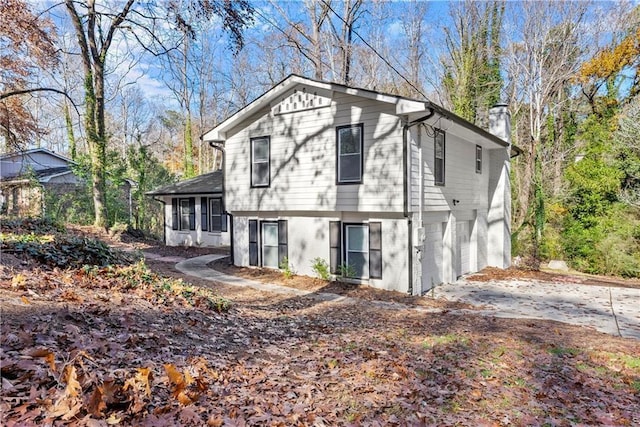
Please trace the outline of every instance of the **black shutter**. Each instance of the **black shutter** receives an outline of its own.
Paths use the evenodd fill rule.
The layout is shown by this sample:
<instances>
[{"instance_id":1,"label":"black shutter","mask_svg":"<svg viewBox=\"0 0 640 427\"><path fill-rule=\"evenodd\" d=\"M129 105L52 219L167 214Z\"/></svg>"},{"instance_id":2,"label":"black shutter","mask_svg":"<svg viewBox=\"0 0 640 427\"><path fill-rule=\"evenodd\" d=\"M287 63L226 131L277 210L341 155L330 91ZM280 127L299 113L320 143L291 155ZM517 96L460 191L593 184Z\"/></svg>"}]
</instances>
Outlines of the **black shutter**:
<instances>
[{"instance_id":1,"label":"black shutter","mask_svg":"<svg viewBox=\"0 0 640 427\"><path fill-rule=\"evenodd\" d=\"M369 222L369 274L370 278L378 279L382 279L382 263L381 240L381 222Z\"/></svg>"},{"instance_id":2,"label":"black shutter","mask_svg":"<svg viewBox=\"0 0 640 427\"><path fill-rule=\"evenodd\" d=\"M258 220L249 220L249 265L254 266L258 265Z\"/></svg>"},{"instance_id":3,"label":"black shutter","mask_svg":"<svg viewBox=\"0 0 640 427\"><path fill-rule=\"evenodd\" d=\"M341 225L340 221L330 221L330 272L333 274L339 274L339 267L341 263Z\"/></svg>"},{"instance_id":4,"label":"black shutter","mask_svg":"<svg viewBox=\"0 0 640 427\"><path fill-rule=\"evenodd\" d=\"M196 227L195 226L195 197L190 197L189 200L189 229L193 231Z\"/></svg>"},{"instance_id":5,"label":"black shutter","mask_svg":"<svg viewBox=\"0 0 640 427\"><path fill-rule=\"evenodd\" d=\"M278 264L281 265L285 257L288 258L288 239L287 220L278 220Z\"/></svg>"},{"instance_id":6,"label":"black shutter","mask_svg":"<svg viewBox=\"0 0 640 427\"><path fill-rule=\"evenodd\" d=\"M201 230L203 231L207 231L208 229L208 216L207 211L208 199L205 197L201 197Z\"/></svg>"},{"instance_id":7,"label":"black shutter","mask_svg":"<svg viewBox=\"0 0 640 427\"><path fill-rule=\"evenodd\" d=\"M178 199L176 198L172 198L172 229L174 230L178 230L179 228L179 216L178 203Z\"/></svg>"},{"instance_id":8,"label":"black shutter","mask_svg":"<svg viewBox=\"0 0 640 427\"><path fill-rule=\"evenodd\" d=\"M226 232L228 231L227 224L229 220L229 215L226 213L222 213L221 216L221 232Z\"/></svg>"}]
</instances>

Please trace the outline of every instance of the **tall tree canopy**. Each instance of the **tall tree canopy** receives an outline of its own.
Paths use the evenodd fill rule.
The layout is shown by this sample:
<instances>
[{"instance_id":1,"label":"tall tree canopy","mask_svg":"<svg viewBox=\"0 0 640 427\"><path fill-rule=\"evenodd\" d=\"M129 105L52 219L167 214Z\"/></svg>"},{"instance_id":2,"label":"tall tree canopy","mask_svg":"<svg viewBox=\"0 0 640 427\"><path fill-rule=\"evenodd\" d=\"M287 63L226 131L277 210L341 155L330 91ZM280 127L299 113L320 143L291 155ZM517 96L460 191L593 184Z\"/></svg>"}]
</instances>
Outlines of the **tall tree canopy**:
<instances>
[{"instance_id":1,"label":"tall tree canopy","mask_svg":"<svg viewBox=\"0 0 640 427\"><path fill-rule=\"evenodd\" d=\"M84 2L65 0L65 5L74 28L84 71L84 99L85 103L84 124L91 162L93 197L95 211L95 225L103 227L107 226L106 181L106 161L108 137L105 131L105 75L109 52L116 35L130 34L148 50L157 55L166 53L171 47L167 48L164 41L157 36L162 22L170 24L187 37L195 37L193 22L187 18L209 19L216 15L221 18L223 27L231 33L234 45L242 47L242 31L251 21L251 8L244 0L232 2L215 0L183 1L169 1L164 10L152 4L139 5L135 0L129 0L125 3L103 4L97 5L94 0Z\"/></svg>"},{"instance_id":2,"label":"tall tree canopy","mask_svg":"<svg viewBox=\"0 0 640 427\"><path fill-rule=\"evenodd\" d=\"M51 21L37 16L24 0L0 0L0 128L5 137L6 149L13 150L27 146L37 133L46 132L46 129L38 124L26 105L29 95L13 94L22 91L28 91L41 70L55 66L58 60L58 54L55 44L56 35Z\"/></svg>"}]
</instances>

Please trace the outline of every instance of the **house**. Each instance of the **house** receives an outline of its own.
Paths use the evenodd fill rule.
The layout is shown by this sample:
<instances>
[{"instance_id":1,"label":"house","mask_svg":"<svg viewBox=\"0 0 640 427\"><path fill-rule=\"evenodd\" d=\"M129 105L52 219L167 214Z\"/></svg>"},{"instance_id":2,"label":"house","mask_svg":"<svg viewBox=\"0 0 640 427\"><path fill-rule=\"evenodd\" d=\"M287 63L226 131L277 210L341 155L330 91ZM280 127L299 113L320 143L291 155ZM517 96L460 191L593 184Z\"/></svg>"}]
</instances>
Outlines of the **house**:
<instances>
[{"instance_id":1,"label":"house","mask_svg":"<svg viewBox=\"0 0 640 427\"><path fill-rule=\"evenodd\" d=\"M164 205L164 241L167 246L224 246L229 245L228 219L224 211L223 188L223 176L222 171L215 171L162 187L146 193Z\"/></svg>"},{"instance_id":2,"label":"house","mask_svg":"<svg viewBox=\"0 0 640 427\"><path fill-rule=\"evenodd\" d=\"M79 178L73 173L72 168L75 164L72 160L52 151L43 148L39 148L0 155L0 190L4 201L1 212L19 216L35 216L43 214L45 209L45 194L67 194L74 191L80 183Z\"/></svg>"},{"instance_id":3,"label":"house","mask_svg":"<svg viewBox=\"0 0 640 427\"><path fill-rule=\"evenodd\" d=\"M301 274L314 275L312 264L320 258L328 264L332 273L380 288L420 295L439 283L455 281L457 277L490 266L505 268L510 265L510 195L509 172L510 156L520 151L509 143L509 114L505 105L492 108L490 120L491 133L428 101L423 101L291 75L204 135L206 142L224 149L225 207L231 219L232 259L235 265L278 268L285 258L293 270Z\"/></svg>"}]
</instances>

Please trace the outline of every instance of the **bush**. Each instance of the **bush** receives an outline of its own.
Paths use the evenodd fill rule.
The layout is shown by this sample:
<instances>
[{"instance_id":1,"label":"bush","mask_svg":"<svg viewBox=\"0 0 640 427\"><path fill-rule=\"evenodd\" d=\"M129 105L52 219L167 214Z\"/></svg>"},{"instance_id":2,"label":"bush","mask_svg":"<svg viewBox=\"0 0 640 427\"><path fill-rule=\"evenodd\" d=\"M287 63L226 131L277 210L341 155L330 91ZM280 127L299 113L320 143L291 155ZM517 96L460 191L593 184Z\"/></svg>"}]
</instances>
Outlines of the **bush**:
<instances>
[{"instance_id":1,"label":"bush","mask_svg":"<svg viewBox=\"0 0 640 427\"><path fill-rule=\"evenodd\" d=\"M327 261L319 257L315 257L312 262L312 269L322 280L329 281L331 278L330 270Z\"/></svg>"}]
</instances>

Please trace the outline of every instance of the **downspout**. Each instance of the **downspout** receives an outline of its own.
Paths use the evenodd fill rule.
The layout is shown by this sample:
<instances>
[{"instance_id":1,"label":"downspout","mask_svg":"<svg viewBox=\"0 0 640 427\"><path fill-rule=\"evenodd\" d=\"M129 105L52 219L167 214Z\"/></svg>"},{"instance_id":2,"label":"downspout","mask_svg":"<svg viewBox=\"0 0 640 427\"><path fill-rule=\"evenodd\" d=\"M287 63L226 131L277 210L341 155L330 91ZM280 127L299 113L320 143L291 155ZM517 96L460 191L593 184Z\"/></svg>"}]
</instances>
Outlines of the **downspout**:
<instances>
[{"instance_id":1,"label":"downspout","mask_svg":"<svg viewBox=\"0 0 640 427\"><path fill-rule=\"evenodd\" d=\"M230 254L229 258L230 262L230 265L234 265L234 236L233 219L233 215L226 211L226 175L225 171L226 165L226 152L224 148L224 141L220 140L213 140L209 142L210 147L216 150L219 150L222 154L222 176L221 183L223 199L224 214L228 219L229 223L228 228L230 236Z\"/></svg>"},{"instance_id":2,"label":"downspout","mask_svg":"<svg viewBox=\"0 0 640 427\"><path fill-rule=\"evenodd\" d=\"M403 126L403 215L407 221L408 239L408 294L413 295L413 227L412 220L409 209L409 196L408 192L409 188L408 164L409 148L409 129L413 126L429 119L435 114L435 110L429 106L429 113L425 116L410 122L408 120ZM422 198L422 194L419 196Z\"/></svg>"},{"instance_id":3,"label":"downspout","mask_svg":"<svg viewBox=\"0 0 640 427\"><path fill-rule=\"evenodd\" d=\"M166 239L166 202L163 200L157 199L156 196L152 196L152 200L162 203L163 207L162 209L163 215L163 228L162 226L163 234L163 241L165 245L167 244Z\"/></svg>"}]
</instances>

